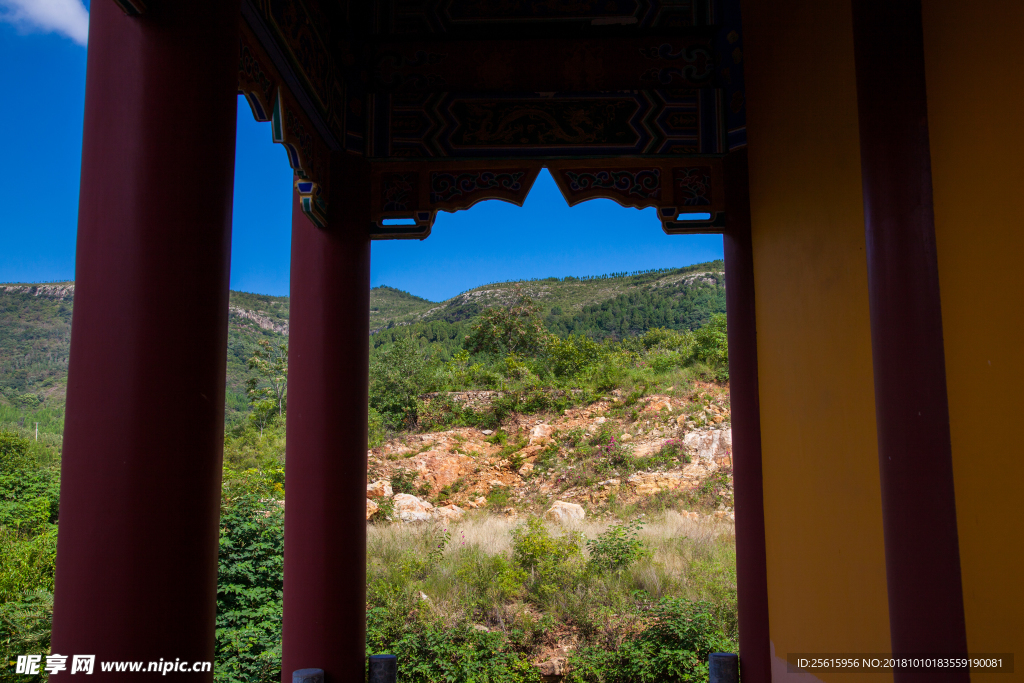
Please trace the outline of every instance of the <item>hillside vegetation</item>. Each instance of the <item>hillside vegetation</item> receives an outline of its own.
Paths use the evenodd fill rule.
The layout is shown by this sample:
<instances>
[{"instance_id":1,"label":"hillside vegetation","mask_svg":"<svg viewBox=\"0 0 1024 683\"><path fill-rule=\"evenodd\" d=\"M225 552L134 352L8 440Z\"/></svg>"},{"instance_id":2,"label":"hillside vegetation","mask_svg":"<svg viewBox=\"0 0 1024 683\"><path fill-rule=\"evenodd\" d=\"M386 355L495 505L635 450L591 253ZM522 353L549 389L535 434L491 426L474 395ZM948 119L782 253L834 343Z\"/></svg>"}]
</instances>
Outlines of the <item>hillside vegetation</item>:
<instances>
[{"instance_id":1,"label":"hillside vegetation","mask_svg":"<svg viewBox=\"0 0 1024 683\"><path fill-rule=\"evenodd\" d=\"M723 263L718 261L683 268L585 278L572 277L492 284L478 287L443 302L433 302L384 285L371 290L370 314L371 346L377 349L405 336L416 340L417 345L446 361L460 348L474 318L484 310L507 302L516 286L536 303L546 329L562 337L572 334L585 335L596 340L625 338L658 327L676 330L695 329L725 310ZM69 354L74 288L73 282L38 284L0 284L0 425L23 427L39 421L40 434L60 435L63 430L63 403ZM230 302L226 408L228 422L235 422L250 410L245 384L254 375L246 365L257 342L262 339L278 345L287 339L289 298L231 291Z\"/></svg>"},{"instance_id":2,"label":"hillside vegetation","mask_svg":"<svg viewBox=\"0 0 1024 683\"><path fill-rule=\"evenodd\" d=\"M735 555L732 526L731 439L722 263L663 271L492 284L434 303L386 286L371 290L367 607L367 651L399 654L401 683L540 683L666 683L707 680L707 652L736 649ZM232 292L230 304L215 680L226 683L267 683L280 679L288 306L287 298ZM59 468L73 284L0 286L0 659L48 650L59 499Z\"/></svg>"}]
</instances>

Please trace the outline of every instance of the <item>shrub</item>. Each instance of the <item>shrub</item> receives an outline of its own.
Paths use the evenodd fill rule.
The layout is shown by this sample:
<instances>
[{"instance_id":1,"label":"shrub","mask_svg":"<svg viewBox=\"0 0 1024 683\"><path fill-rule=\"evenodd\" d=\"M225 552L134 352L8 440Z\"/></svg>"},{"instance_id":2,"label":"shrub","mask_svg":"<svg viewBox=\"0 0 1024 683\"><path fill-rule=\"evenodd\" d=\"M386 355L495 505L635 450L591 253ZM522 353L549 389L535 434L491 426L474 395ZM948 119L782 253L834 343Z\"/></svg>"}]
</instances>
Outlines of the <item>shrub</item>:
<instances>
[{"instance_id":1,"label":"shrub","mask_svg":"<svg viewBox=\"0 0 1024 683\"><path fill-rule=\"evenodd\" d=\"M667 372L684 363L685 359L680 353L672 351L663 351L659 350L650 353L647 357L647 361L652 371L659 374Z\"/></svg>"},{"instance_id":2,"label":"shrub","mask_svg":"<svg viewBox=\"0 0 1024 683\"><path fill-rule=\"evenodd\" d=\"M398 469L391 476L390 482L393 493L397 494L399 493L412 494L415 490L415 475L408 470Z\"/></svg>"},{"instance_id":3,"label":"shrub","mask_svg":"<svg viewBox=\"0 0 1024 683\"><path fill-rule=\"evenodd\" d=\"M369 519L370 523L388 523L395 518L395 509L393 500L389 498L382 498L377 501L378 508Z\"/></svg>"},{"instance_id":4,"label":"shrub","mask_svg":"<svg viewBox=\"0 0 1024 683\"><path fill-rule=\"evenodd\" d=\"M527 578L527 571L513 564L508 558L501 554L491 556L474 554L471 560L462 562L456 573L459 581L472 590L473 607L485 612L499 608L512 600L521 596L524 590L524 584Z\"/></svg>"},{"instance_id":5,"label":"shrub","mask_svg":"<svg viewBox=\"0 0 1024 683\"><path fill-rule=\"evenodd\" d=\"M511 298L507 304L489 308L480 315L479 322L473 326L471 334L465 337L465 346L474 353L490 353L503 358L512 354L528 354L535 353L542 349L547 340L544 328L538 315L539 310L530 297L524 294L521 285L516 284L513 289Z\"/></svg>"},{"instance_id":6,"label":"shrub","mask_svg":"<svg viewBox=\"0 0 1024 683\"><path fill-rule=\"evenodd\" d=\"M53 591L57 536L56 527L51 527L42 533L34 536L5 527L0 527L0 603L15 602L20 601L25 594L36 590Z\"/></svg>"},{"instance_id":7,"label":"shrub","mask_svg":"<svg viewBox=\"0 0 1024 683\"><path fill-rule=\"evenodd\" d=\"M494 445L499 445L504 446L508 441L508 434L501 430L498 430L493 434L485 439L485 441Z\"/></svg>"},{"instance_id":8,"label":"shrub","mask_svg":"<svg viewBox=\"0 0 1024 683\"><path fill-rule=\"evenodd\" d=\"M401 682L406 683L434 683L438 681L456 681L460 683L539 683L540 677L537 668L532 666L524 655L510 650L505 634L476 631L464 623L452 629L431 621L425 624L406 623L400 635L396 638L394 628L389 628L393 619L384 608L374 608L367 612L367 651L372 652L388 652L397 655Z\"/></svg>"},{"instance_id":9,"label":"shrub","mask_svg":"<svg viewBox=\"0 0 1024 683\"><path fill-rule=\"evenodd\" d=\"M597 449L595 455L601 458L605 469L616 469L628 472L632 467L632 456L631 449L616 439L611 427L604 426L589 440L589 444Z\"/></svg>"},{"instance_id":10,"label":"shrub","mask_svg":"<svg viewBox=\"0 0 1024 683\"><path fill-rule=\"evenodd\" d=\"M527 587L529 594L539 602L546 603L559 591L574 586L583 568L583 535L574 530L553 538L540 518L531 517L525 523L512 531L513 547L513 560L516 565L529 572Z\"/></svg>"},{"instance_id":11,"label":"shrub","mask_svg":"<svg viewBox=\"0 0 1024 683\"><path fill-rule=\"evenodd\" d=\"M413 341L408 338L399 338L394 343L383 346L372 353L369 371L370 379L370 406L380 414L387 425L395 429L414 424L417 418L417 397L432 390L433 379L428 364Z\"/></svg>"},{"instance_id":12,"label":"shrub","mask_svg":"<svg viewBox=\"0 0 1024 683\"><path fill-rule=\"evenodd\" d=\"M601 346L591 339L585 336L570 335L564 339L560 339L553 334L549 339L545 351L549 368L557 377L573 377L577 375L584 369L596 363L601 357Z\"/></svg>"},{"instance_id":13,"label":"shrub","mask_svg":"<svg viewBox=\"0 0 1024 683\"><path fill-rule=\"evenodd\" d=\"M642 539L638 538L638 533L644 524L638 519L631 522L611 526L595 539L588 541L587 545L590 555L590 562L593 567L599 570L622 570L642 559L649 557L652 553L646 548Z\"/></svg>"},{"instance_id":14,"label":"shrub","mask_svg":"<svg viewBox=\"0 0 1024 683\"><path fill-rule=\"evenodd\" d=\"M672 438L665 442L660 450L656 453L648 456L637 458L633 461L634 467L638 470L648 470L665 467L670 467L678 463L687 463L691 462L691 457L685 450L681 440Z\"/></svg>"},{"instance_id":15,"label":"shrub","mask_svg":"<svg viewBox=\"0 0 1024 683\"><path fill-rule=\"evenodd\" d=\"M653 610L653 624L634 638L626 639L615 652L593 645L579 649L570 658L571 670L564 680L568 683L676 683L706 681L708 676L707 658L711 652L728 650L734 646L716 627L712 606L704 602L691 602L682 598L666 598L661 600Z\"/></svg>"},{"instance_id":16,"label":"shrub","mask_svg":"<svg viewBox=\"0 0 1024 683\"><path fill-rule=\"evenodd\" d=\"M5 430L0 430L0 474L9 474L29 467L30 461L28 453L30 442L13 432Z\"/></svg>"},{"instance_id":17,"label":"shrub","mask_svg":"<svg viewBox=\"0 0 1024 683\"><path fill-rule=\"evenodd\" d=\"M385 421L382 415L374 408L370 406L368 414L368 448L375 448L384 444L389 437L389 432L386 427Z\"/></svg>"},{"instance_id":18,"label":"shrub","mask_svg":"<svg viewBox=\"0 0 1024 683\"><path fill-rule=\"evenodd\" d=\"M492 412L477 412L470 408L462 405L448 394L438 394L431 397L429 401L417 401L417 426L424 431L436 431L446 429L452 426L494 426L496 422Z\"/></svg>"},{"instance_id":19,"label":"shrub","mask_svg":"<svg viewBox=\"0 0 1024 683\"><path fill-rule=\"evenodd\" d=\"M694 359L719 368L728 366L728 346L726 316L722 314L714 314L710 322L697 330L694 334Z\"/></svg>"},{"instance_id":20,"label":"shrub","mask_svg":"<svg viewBox=\"0 0 1024 683\"><path fill-rule=\"evenodd\" d=\"M509 442L505 441L503 447L495 456L499 458L506 458L528 446L529 440L527 437L520 437L514 442Z\"/></svg>"},{"instance_id":21,"label":"shrub","mask_svg":"<svg viewBox=\"0 0 1024 683\"><path fill-rule=\"evenodd\" d=\"M417 410L418 427L424 431L440 431L456 423L461 416L462 408L449 394L439 394L431 397L429 401L417 401Z\"/></svg>"},{"instance_id":22,"label":"shrub","mask_svg":"<svg viewBox=\"0 0 1024 683\"><path fill-rule=\"evenodd\" d=\"M217 603L215 681L229 683L271 683L280 680L283 571L283 514L276 502L252 493L245 493L222 506L221 519Z\"/></svg>"},{"instance_id":23,"label":"shrub","mask_svg":"<svg viewBox=\"0 0 1024 683\"><path fill-rule=\"evenodd\" d=\"M41 587L27 592L17 600L0 604L0 670L5 670L2 680L15 680L27 683L38 683L44 680L44 675L25 675L13 676L13 668L7 668L14 664L18 655L47 653L50 649L50 642L53 608L53 593Z\"/></svg>"},{"instance_id":24,"label":"shrub","mask_svg":"<svg viewBox=\"0 0 1024 683\"><path fill-rule=\"evenodd\" d=\"M57 521L59 508L59 470L55 465L38 469L30 455L30 442L11 432L0 431L0 526L16 529L23 533L41 533Z\"/></svg>"},{"instance_id":25,"label":"shrub","mask_svg":"<svg viewBox=\"0 0 1024 683\"><path fill-rule=\"evenodd\" d=\"M486 497L487 505L491 507L491 508L500 509L507 507L510 501L510 493L508 487L495 487L489 491Z\"/></svg>"},{"instance_id":26,"label":"shrub","mask_svg":"<svg viewBox=\"0 0 1024 683\"><path fill-rule=\"evenodd\" d=\"M660 349L679 352L684 356L688 356L691 352L694 342L694 335L688 331L679 331L656 327L649 330L639 338L640 344L645 350Z\"/></svg>"}]
</instances>

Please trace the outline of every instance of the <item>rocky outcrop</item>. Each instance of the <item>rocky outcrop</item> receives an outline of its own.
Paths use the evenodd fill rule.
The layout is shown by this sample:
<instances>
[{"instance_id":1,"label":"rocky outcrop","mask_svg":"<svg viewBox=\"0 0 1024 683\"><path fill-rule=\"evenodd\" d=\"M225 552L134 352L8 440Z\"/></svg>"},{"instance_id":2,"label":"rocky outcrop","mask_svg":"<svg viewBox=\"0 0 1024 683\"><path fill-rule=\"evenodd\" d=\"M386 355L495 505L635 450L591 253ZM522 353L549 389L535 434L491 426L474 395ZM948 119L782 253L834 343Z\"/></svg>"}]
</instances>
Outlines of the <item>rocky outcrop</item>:
<instances>
[{"instance_id":1,"label":"rocky outcrop","mask_svg":"<svg viewBox=\"0 0 1024 683\"><path fill-rule=\"evenodd\" d=\"M537 665L540 675L546 679L551 678L557 679L564 675L566 671L566 659L558 657L550 659Z\"/></svg>"},{"instance_id":2,"label":"rocky outcrop","mask_svg":"<svg viewBox=\"0 0 1024 683\"><path fill-rule=\"evenodd\" d=\"M639 496L647 496L656 494L661 491L682 490L688 490L696 487L698 479L685 477L682 472L642 472L631 475L626 481L632 493Z\"/></svg>"},{"instance_id":3,"label":"rocky outcrop","mask_svg":"<svg viewBox=\"0 0 1024 683\"><path fill-rule=\"evenodd\" d=\"M732 465L732 440L731 429L714 429L689 432L683 437L682 441L685 448L698 459L707 466L713 463L718 466Z\"/></svg>"},{"instance_id":4,"label":"rocky outcrop","mask_svg":"<svg viewBox=\"0 0 1024 683\"><path fill-rule=\"evenodd\" d=\"M406 468L414 470L420 480L430 484L432 490L437 491L452 484L464 474L471 471L477 465L472 458L458 453L449 453L437 450L429 450L406 461Z\"/></svg>"},{"instance_id":5,"label":"rocky outcrop","mask_svg":"<svg viewBox=\"0 0 1024 683\"><path fill-rule=\"evenodd\" d=\"M367 485L367 498L370 499L389 498L393 495L393 491L389 481L385 480L380 480Z\"/></svg>"},{"instance_id":6,"label":"rocky outcrop","mask_svg":"<svg viewBox=\"0 0 1024 683\"><path fill-rule=\"evenodd\" d=\"M366 520L368 520L379 510L379 506L371 499L367 498L366 501Z\"/></svg>"},{"instance_id":7,"label":"rocky outcrop","mask_svg":"<svg viewBox=\"0 0 1024 683\"><path fill-rule=\"evenodd\" d=\"M726 477L715 482L726 505L731 505L732 439L728 424L716 425L712 417L728 417L728 394L715 386L696 383L690 396L658 395L647 397L632 416L622 410L623 392L610 392L609 397L586 406L570 408L559 415L512 415L500 426L507 439L487 440L497 430L460 427L440 432L404 435L373 449L369 455L370 478L366 497L383 506L382 500L392 499L388 484L400 476L411 485L404 518L396 508L395 521L448 521L472 509L489 508L495 513L540 505L549 520L570 522L603 512L613 496L618 503L637 503L652 495L692 491L711 475L724 470ZM593 436L610 429L616 443L643 469L618 472L612 467L599 484L583 483L573 468L596 466L602 454L593 447ZM584 454L585 462L576 462L573 451ZM728 518L730 507L718 516ZM551 469L557 458L562 466ZM649 465L642 460L654 456Z\"/></svg>"},{"instance_id":8,"label":"rocky outcrop","mask_svg":"<svg viewBox=\"0 0 1024 683\"><path fill-rule=\"evenodd\" d=\"M51 298L59 300L72 299L74 295L75 287L74 283L55 283L53 284L28 284L24 285L18 284L0 285L0 292L9 293L20 293L38 297Z\"/></svg>"},{"instance_id":9,"label":"rocky outcrop","mask_svg":"<svg viewBox=\"0 0 1024 683\"><path fill-rule=\"evenodd\" d=\"M457 521L463 517L465 513L461 508L453 504L449 504L441 507L434 508L433 513L433 517L439 521Z\"/></svg>"},{"instance_id":10,"label":"rocky outcrop","mask_svg":"<svg viewBox=\"0 0 1024 683\"><path fill-rule=\"evenodd\" d=\"M417 497L411 494L396 494L393 499L395 512L401 522L422 522L429 521L432 516L434 508L432 504Z\"/></svg>"},{"instance_id":11,"label":"rocky outcrop","mask_svg":"<svg viewBox=\"0 0 1024 683\"><path fill-rule=\"evenodd\" d=\"M671 399L667 397L655 396L650 399L642 412L649 413L655 413L663 411L672 411L672 406Z\"/></svg>"},{"instance_id":12,"label":"rocky outcrop","mask_svg":"<svg viewBox=\"0 0 1024 683\"><path fill-rule=\"evenodd\" d=\"M289 327L287 320L281 323L276 322L268 317L257 312L234 306L229 306L229 317L235 317L250 321L254 323L262 329L288 335Z\"/></svg>"},{"instance_id":13,"label":"rocky outcrop","mask_svg":"<svg viewBox=\"0 0 1024 683\"><path fill-rule=\"evenodd\" d=\"M582 521L585 517L585 512L582 506L574 503L570 503L562 501L556 501L544 514L545 519L563 524Z\"/></svg>"},{"instance_id":14,"label":"rocky outcrop","mask_svg":"<svg viewBox=\"0 0 1024 683\"><path fill-rule=\"evenodd\" d=\"M530 446L537 445L542 445L551 442L551 437L555 430L552 425L543 423L535 426L530 432L529 443Z\"/></svg>"}]
</instances>

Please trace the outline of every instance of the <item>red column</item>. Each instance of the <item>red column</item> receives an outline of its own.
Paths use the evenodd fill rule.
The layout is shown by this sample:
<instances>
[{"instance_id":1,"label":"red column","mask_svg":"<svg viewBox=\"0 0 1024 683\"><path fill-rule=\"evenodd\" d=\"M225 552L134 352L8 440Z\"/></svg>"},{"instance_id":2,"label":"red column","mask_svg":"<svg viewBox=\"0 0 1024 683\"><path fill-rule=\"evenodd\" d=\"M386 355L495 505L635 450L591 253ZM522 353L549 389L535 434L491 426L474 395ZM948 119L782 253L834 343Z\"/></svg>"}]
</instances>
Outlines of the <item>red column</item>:
<instances>
[{"instance_id":1,"label":"red column","mask_svg":"<svg viewBox=\"0 0 1024 683\"><path fill-rule=\"evenodd\" d=\"M366 161L337 152L332 159L328 229L318 229L302 214L297 202L293 208L287 434L283 650L282 681L289 682L294 669L323 668L328 683L347 683L365 679L365 581L366 533L365 512L368 393L370 252L369 175Z\"/></svg>"},{"instance_id":2,"label":"red column","mask_svg":"<svg viewBox=\"0 0 1024 683\"><path fill-rule=\"evenodd\" d=\"M742 675L744 683L770 683L771 666L763 495L754 276L748 188L747 153L744 149L730 154L725 159L727 201L726 228L723 237L725 266L732 420L739 624L739 638Z\"/></svg>"},{"instance_id":3,"label":"red column","mask_svg":"<svg viewBox=\"0 0 1024 683\"><path fill-rule=\"evenodd\" d=\"M921 9L916 0L855 0L852 5L859 119L876 410L891 640L893 653L927 653L937 656L965 656L967 652L945 374L944 348L933 211ZM969 681L967 669L903 669L893 675L896 682Z\"/></svg>"},{"instance_id":4,"label":"red column","mask_svg":"<svg viewBox=\"0 0 1024 683\"><path fill-rule=\"evenodd\" d=\"M68 382L52 649L58 654L95 654L98 660L213 660L220 468L222 451L228 284L235 131L238 2L177 1L156 3L144 18L127 18L113 2L94 2L91 12L72 340ZM159 674L133 674L133 680L162 680ZM118 678L101 672L97 663L96 679ZM211 672L196 680L213 680Z\"/></svg>"}]
</instances>

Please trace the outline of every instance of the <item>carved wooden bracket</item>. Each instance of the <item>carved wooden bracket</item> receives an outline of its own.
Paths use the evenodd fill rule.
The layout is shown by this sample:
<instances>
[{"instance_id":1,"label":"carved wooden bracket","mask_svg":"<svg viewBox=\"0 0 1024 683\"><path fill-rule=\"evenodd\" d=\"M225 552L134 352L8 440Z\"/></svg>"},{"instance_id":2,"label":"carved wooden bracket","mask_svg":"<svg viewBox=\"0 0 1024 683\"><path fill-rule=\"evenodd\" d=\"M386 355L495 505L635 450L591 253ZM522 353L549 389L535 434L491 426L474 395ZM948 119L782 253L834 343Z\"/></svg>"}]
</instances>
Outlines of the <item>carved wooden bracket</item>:
<instances>
[{"instance_id":1,"label":"carved wooden bracket","mask_svg":"<svg viewBox=\"0 0 1024 683\"><path fill-rule=\"evenodd\" d=\"M372 235L374 239L423 239L429 236L437 212L464 210L485 199L500 199L521 206L542 167L548 168L569 206L591 199L606 198L626 207L641 208L656 207L664 231L669 234L720 232L725 210L721 159L716 157L682 159L607 159L552 161L528 160L482 161L418 161L375 163L371 166Z\"/></svg>"},{"instance_id":2,"label":"carved wooden bracket","mask_svg":"<svg viewBox=\"0 0 1024 683\"><path fill-rule=\"evenodd\" d=\"M283 145L296 177L295 184L303 211L315 225L322 228L327 226L327 201L329 184L330 150L284 83L247 25L242 21L239 43L239 76L238 92L245 97L257 121L271 121L272 141Z\"/></svg>"},{"instance_id":3,"label":"carved wooden bracket","mask_svg":"<svg viewBox=\"0 0 1024 683\"><path fill-rule=\"evenodd\" d=\"M481 201L489 199L501 199L521 207L540 170L541 164L516 161L486 162L393 162L371 165L372 188L371 193L373 224L370 231L373 239L425 239L429 234L438 210L452 212L468 208Z\"/></svg>"}]
</instances>

